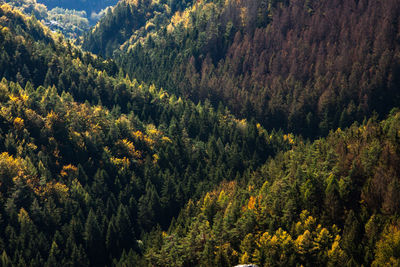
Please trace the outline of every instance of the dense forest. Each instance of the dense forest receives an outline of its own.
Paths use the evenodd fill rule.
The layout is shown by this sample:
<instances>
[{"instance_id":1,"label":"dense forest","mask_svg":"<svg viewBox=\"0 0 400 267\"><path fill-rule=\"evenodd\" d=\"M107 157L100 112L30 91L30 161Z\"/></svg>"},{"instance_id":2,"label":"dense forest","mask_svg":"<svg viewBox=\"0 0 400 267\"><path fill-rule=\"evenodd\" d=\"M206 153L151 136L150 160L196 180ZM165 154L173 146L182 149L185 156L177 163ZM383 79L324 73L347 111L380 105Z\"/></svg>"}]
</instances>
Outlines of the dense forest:
<instances>
[{"instance_id":1,"label":"dense forest","mask_svg":"<svg viewBox=\"0 0 400 267\"><path fill-rule=\"evenodd\" d=\"M255 263L259 266L292 266L296 265L311 266L370 266L396 266L400 265L398 250L399 222L398 215L400 211L399 160L400 110L393 110L386 120L378 123L374 117L360 125L355 124L345 131L339 129L330 133L328 137L311 143L305 143L295 140L292 149L279 154L255 171L245 175L245 184L235 181L222 183L215 189L196 202L190 200L178 217L165 232L159 231L154 233L153 242L144 254L150 265L161 266L232 266L238 263Z\"/></svg>"},{"instance_id":2,"label":"dense forest","mask_svg":"<svg viewBox=\"0 0 400 267\"><path fill-rule=\"evenodd\" d=\"M398 41L400 8L399 1L353 0L318 1L301 0L287 1L276 0L250 1L214 1L200 0L182 12L176 12L169 22L156 31L149 31L145 37L140 39L127 37L123 46L112 45L113 39L108 37L105 32L112 32L124 25L125 17L118 12L109 13L103 21L113 21L113 24L103 24L86 38L85 49L108 56L112 54L107 47L116 49L115 53L120 55L117 59L129 74L142 81L151 82L172 92L189 97L194 101L209 99L216 107L221 100L238 116L249 118L254 117L267 129L280 128L311 137L325 135L333 128L350 126L354 120L361 121L376 111L382 118L395 106L399 105L398 95L400 62ZM100 46L106 49L95 49Z\"/></svg>"},{"instance_id":3,"label":"dense forest","mask_svg":"<svg viewBox=\"0 0 400 267\"><path fill-rule=\"evenodd\" d=\"M35 13L19 6L0 4L0 266L233 266L237 264L256 264L260 266L400 266L400 162L399 55L400 5L398 0L322 0L226 0L170 1L122 0L114 7L85 35L82 49L60 32L56 33L42 24Z\"/></svg>"},{"instance_id":4,"label":"dense forest","mask_svg":"<svg viewBox=\"0 0 400 267\"><path fill-rule=\"evenodd\" d=\"M136 42L141 40L151 33L153 33L167 25L176 12L180 12L192 4L193 1L179 1L173 0L166 2L167 1L133 0L122 0L105 15L92 31L88 32L84 37L83 48L97 54L108 57L113 56L114 51L122 45L126 45L127 39L130 42Z\"/></svg>"},{"instance_id":5,"label":"dense forest","mask_svg":"<svg viewBox=\"0 0 400 267\"><path fill-rule=\"evenodd\" d=\"M81 264L99 265L119 260L123 252L138 253L145 233L157 226L167 228L171 219L190 198L197 198L224 180L240 180L243 174L259 167L268 157L291 147L280 132L267 133L255 123L237 119L221 105L216 111L208 102L196 104L134 80L117 71L115 64L101 60L89 54L84 54L61 37L48 32L33 18L27 18L3 4L0 15L6 22L1 27L2 65L1 100L1 193L1 237L2 261L21 265L54 266L56 262L73 266Z\"/></svg>"}]
</instances>

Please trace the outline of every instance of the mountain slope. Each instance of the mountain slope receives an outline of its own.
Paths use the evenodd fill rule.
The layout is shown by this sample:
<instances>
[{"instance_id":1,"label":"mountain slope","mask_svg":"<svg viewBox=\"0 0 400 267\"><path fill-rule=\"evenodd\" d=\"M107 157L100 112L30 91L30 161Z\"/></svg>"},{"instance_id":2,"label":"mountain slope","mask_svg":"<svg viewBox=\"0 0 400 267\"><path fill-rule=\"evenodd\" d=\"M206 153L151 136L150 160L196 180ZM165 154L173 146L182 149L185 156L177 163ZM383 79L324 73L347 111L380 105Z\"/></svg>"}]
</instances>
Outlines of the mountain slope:
<instances>
[{"instance_id":1,"label":"mountain slope","mask_svg":"<svg viewBox=\"0 0 400 267\"><path fill-rule=\"evenodd\" d=\"M185 1L155 2L151 9L135 10L145 7L141 1L124 2L106 17L112 24L99 24L94 31L99 36L119 25L119 19L112 22L113 16L127 7L134 16L144 16L137 26L122 27L117 44L109 44L110 51L124 42L116 54L120 65L79 49L58 34L53 33L33 17L28 17L6 5L0 5L0 179L0 260L2 266L229 266L241 263L254 263L260 266L370 266L400 265L399 205L400 111L394 108L385 120L378 121L397 101L398 8L395 1L252 1ZM267 131L255 118L272 128L291 128L308 136L323 134L336 125L352 125L348 128L331 130L326 137L311 141L290 133L275 130ZM155 23L158 11L173 7L180 10L163 16L159 24ZM237 119L221 101L226 99L231 108L251 119ZM380 112L361 124L352 122L374 111ZM130 78L120 66L124 66L147 83ZM135 35L128 40L124 31L132 27ZM150 19L154 26L142 28L146 19ZM372 23L379 26L379 31L365 27ZM345 40L356 40L356 47L350 46ZM268 67L262 64L268 58ZM167 88L153 85L152 81Z\"/></svg>"},{"instance_id":2,"label":"mountain slope","mask_svg":"<svg viewBox=\"0 0 400 267\"><path fill-rule=\"evenodd\" d=\"M46 25L53 31L61 31L66 37L71 39L75 39L79 36L84 32L88 31L90 27L90 23L94 24L99 19L94 16L93 15L93 19L88 17L86 11L81 11L59 8L61 7L56 7L52 9L48 9L45 5L39 3L35 0L21 0L17 1L11 0L7 0L6 3L16 8L21 11L28 16L32 15L40 21Z\"/></svg>"},{"instance_id":3,"label":"mountain slope","mask_svg":"<svg viewBox=\"0 0 400 267\"><path fill-rule=\"evenodd\" d=\"M284 140L282 133L268 133L253 121L238 120L221 105L217 111L206 102L198 105L124 76L122 71L118 72L111 61L104 61L88 53L84 54L61 37L53 34L34 19L27 17L3 4L0 9L2 66L0 92L0 235L1 262L3 266L88 266L111 265L128 254L138 260L142 254L142 241L152 229L159 227L165 230L187 200L198 198L224 180L240 180L243 174L255 169L280 150L290 148L291 144Z\"/></svg>"},{"instance_id":4,"label":"mountain slope","mask_svg":"<svg viewBox=\"0 0 400 267\"><path fill-rule=\"evenodd\" d=\"M252 263L262 266L334 266L342 265L373 266L397 265L400 257L395 250L400 244L399 239L399 158L400 110L393 110L388 118L380 123L373 119L360 126L355 124L346 131L338 130L332 133L325 139L320 139L310 144L297 143L292 149L275 157L257 171L249 175L249 182L246 186L235 182L221 184L219 188L206 194L200 201L189 201L167 232L158 231L154 233L145 254L148 264L154 266L233 266L239 263Z\"/></svg>"},{"instance_id":5,"label":"mountain slope","mask_svg":"<svg viewBox=\"0 0 400 267\"><path fill-rule=\"evenodd\" d=\"M169 1L167 4L166 1L142 1L122 0L103 17L92 31L85 35L83 44L83 48L96 54L109 57L113 56L113 52L128 40L132 42L137 41L145 37L149 33L154 32L167 23L174 13L191 5L192 1Z\"/></svg>"},{"instance_id":6,"label":"mountain slope","mask_svg":"<svg viewBox=\"0 0 400 267\"><path fill-rule=\"evenodd\" d=\"M183 12L178 12L156 32L149 33L146 38L128 40L122 47L128 54L115 52L120 65L139 80L151 82L172 92L189 97L194 101L208 99L216 105L222 100L236 114L247 117L255 116L267 128L280 128L310 136L326 135L331 128L350 126L354 119L360 121L376 112L384 117L391 108L399 105L399 40L399 6L396 0L385 1L367 0L306 1L302 0L288 1L200 1ZM110 13L106 19L115 21L116 26L124 23ZM85 47L91 49L91 34ZM107 43L108 39L99 38L96 42Z\"/></svg>"}]
</instances>

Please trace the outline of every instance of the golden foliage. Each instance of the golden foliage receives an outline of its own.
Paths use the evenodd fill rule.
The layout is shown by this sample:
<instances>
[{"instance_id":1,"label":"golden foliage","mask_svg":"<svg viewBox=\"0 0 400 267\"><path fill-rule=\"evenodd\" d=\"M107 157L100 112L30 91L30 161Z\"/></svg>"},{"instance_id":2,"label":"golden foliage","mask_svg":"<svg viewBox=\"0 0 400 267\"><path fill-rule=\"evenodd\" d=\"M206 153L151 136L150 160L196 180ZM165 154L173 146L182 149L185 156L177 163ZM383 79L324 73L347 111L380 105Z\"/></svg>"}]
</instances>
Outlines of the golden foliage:
<instances>
[{"instance_id":1,"label":"golden foliage","mask_svg":"<svg viewBox=\"0 0 400 267\"><path fill-rule=\"evenodd\" d=\"M23 105L21 104L26 105L29 98L25 91L23 91L20 87L20 92L17 94L9 94L8 96L12 104ZM3 87L5 86L4 84ZM4 92L4 89L3 90Z\"/></svg>"},{"instance_id":2,"label":"golden foliage","mask_svg":"<svg viewBox=\"0 0 400 267\"><path fill-rule=\"evenodd\" d=\"M137 1L139 0L126 0L126 2L136 7L138 7L139 2Z\"/></svg>"},{"instance_id":3,"label":"golden foliage","mask_svg":"<svg viewBox=\"0 0 400 267\"><path fill-rule=\"evenodd\" d=\"M24 168L25 168L23 160L19 158L15 158L11 155L8 154L8 152L4 152L0 154L0 176L4 176L13 177L22 176L24 172Z\"/></svg>"},{"instance_id":4,"label":"golden foliage","mask_svg":"<svg viewBox=\"0 0 400 267\"><path fill-rule=\"evenodd\" d=\"M5 3L1 5L1 8L5 14L6 13L12 12L12 7L8 4Z\"/></svg>"},{"instance_id":5,"label":"golden foliage","mask_svg":"<svg viewBox=\"0 0 400 267\"><path fill-rule=\"evenodd\" d=\"M203 200L203 207L208 205L216 201L220 204L220 206L225 204L229 202L229 198L230 200L234 195L236 189L237 183L238 182L232 181L228 182L222 182L219 188L213 191L207 193Z\"/></svg>"},{"instance_id":6,"label":"golden foliage","mask_svg":"<svg viewBox=\"0 0 400 267\"><path fill-rule=\"evenodd\" d=\"M283 137L284 141L286 141L290 144L292 145L295 144L294 137L294 135L290 133L289 134L285 134Z\"/></svg>"},{"instance_id":7,"label":"golden foliage","mask_svg":"<svg viewBox=\"0 0 400 267\"><path fill-rule=\"evenodd\" d=\"M269 253L277 253L283 256L283 253L288 250L293 246L293 240L291 236L285 231L279 228L272 237L267 231L256 241L257 248L253 254L254 259L259 263L261 258L263 257L263 253L267 251Z\"/></svg>"},{"instance_id":8,"label":"golden foliage","mask_svg":"<svg viewBox=\"0 0 400 267\"><path fill-rule=\"evenodd\" d=\"M240 258L240 263L245 264L249 262L250 261L250 257L247 252L248 251L244 252Z\"/></svg>"},{"instance_id":9,"label":"golden foliage","mask_svg":"<svg viewBox=\"0 0 400 267\"><path fill-rule=\"evenodd\" d=\"M338 234L335 238L334 242L332 244L331 248L328 252L327 254L330 261L330 262L338 264L345 258L345 252L341 249L340 244L340 237Z\"/></svg>"},{"instance_id":10,"label":"golden foliage","mask_svg":"<svg viewBox=\"0 0 400 267\"><path fill-rule=\"evenodd\" d=\"M31 220L29 216L27 211L23 208L21 208L18 214L18 222L22 224L32 221Z\"/></svg>"},{"instance_id":11,"label":"golden foliage","mask_svg":"<svg viewBox=\"0 0 400 267\"><path fill-rule=\"evenodd\" d=\"M9 97L11 101L11 102L15 102L15 103L19 101L19 97L14 95L11 95L10 93Z\"/></svg>"},{"instance_id":12,"label":"golden foliage","mask_svg":"<svg viewBox=\"0 0 400 267\"><path fill-rule=\"evenodd\" d=\"M59 182L52 181L43 185L39 185L39 178L35 176L27 170L26 163L23 159L19 158L15 158L11 155L6 152L0 153L0 186L7 185L5 186L10 186L10 183L23 183L27 185L35 194L41 197L46 197L50 195L56 195L61 198L65 198L69 196L68 192L69 190L67 186ZM67 167L66 170L73 170L73 167ZM6 180L7 177L11 179Z\"/></svg>"},{"instance_id":13,"label":"golden foliage","mask_svg":"<svg viewBox=\"0 0 400 267\"><path fill-rule=\"evenodd\" d=\"M201 208L201 211L204 212L205 212L207 208L211 205L212 201L210 193L207 193L205 197L204 196L203 204Z\"/></svg>"},{"instance_id":14,"label":"golden foliage","mask_svg":"<svg viewBox=\"0 0 400 267\"><path fill-rule=\"evenodd\" d=\"M164 231L162 231L162 236L163 238L167 238L168 236L168 234Z\"/></svg>"},{"instance_id":15,"label":"golden foliage","mask_svg":"<svg viewBox=\"0 0 400 267\"><path fill-rule=\"evenodd\" d=\"M37 147L34 143L28 143L27 146L29 150L34 151L38 148Z\"/></svg>"},{"instance_id":16,"label":"golden foliage","mask_svg":"<svg viewBox=\"0 0 400 267\"><path fill-rule=\"evenodd\" d=\"M240 15L239 15L241 20L242 26L245 27L247 23L248 13L248 11L246 7L242 7L240 10Z\"/></svg>"},{"instance_id":17,"label":"golden foliage","mask_svg":"<svg viewBox=\"0 0 400 267\"><path fill-rule=\"evenodd\" d=\"M375 259L371 266L400 266L400 257L399 253L400 245L400 230L399 226L391 225L385 230L381 238L376 246L375 255Z\"/></svg>"},{"instance_id":18,"label":"golden foliage","mask_svg":"<svg viewBox=\"0 0 400 267\"><path fill-rule=\"evenodd\" d=\"M46 128L51 129L52 125L59 119L57 114L53 111L50 111L47 115L45 119L45 122Z\"/></svg>"},{"instance_id":19,"label":"golden foliage","mask_svg":"<svg viewBox=\"0 0 400 267\"><path fill-rule=\"evenodd\" d=\"M134 144L130 141L128 139L118 140L118 144L122 145L130 157L134 158L135 159L140 159L141 157L142 156L140 151L136 150Z\"/></svg>"},{"instance_id":20,"label":"golden foliage","mask_svg":"<svg viewBox=\"0 0 400 267\"><path fill-rule=\"evenodd\" d=\"M298 237L295 242L296 248L299 254L304 254L311 253L318 248L316 243L314 242L311 234L309 230L306 230L302 235L298 236Z\"/></svg>"},{"instance_id":21,"label":"golden foliage","mask_svg":"<svg viewBox=\"0 0 400 267\"><path fill-rule=\"evenodd\" d=\"M130 164L130 163L129 159L125 157L121 158L111 157L110 159L112 163L113 164L118 167L120 168L124 167L129 168Z\"/></svg>"},{"instance_id":22,"label":"golden foliage","mask_svg":"<svg viewBox=\"0 0 400 267\"><path fill-rule=\"evenodd\" d=\"M158 161L159 160L159 156L157 154L153 154L153 162L155 165Z\"/></svg>"},{"instance_id":23,"label":"golden foliage","mask_svg":"<svg viewBox=\"0 0 400 267\"><path fill-rule=\"evenodd\" d=\"M159 99L160 97L160 99L169 98L169 94L166 92L164 92L160 91Z\"/></svg>"},{"instance_id":24,"label":"golden foliage","mask_svg":"<svg viewBox=\"0 0 400 267\"><path fill-rule=\"evenodd\" d=\"M16 117L13 122L15 128L18 128L16 129L21 130L23 127L24 129L24 120L22 118Z\"/></svg>"},{"instance_id":25,"label":"golden foliage","mask_svg":"<svg viewBox=\"0 0 400 267\"><path fill-rule=\"evenodd\" d=\"M162 142L167 143L172 143L172 141L169 137L165 136L164 136L161 138Z\"/></svg>"},{"instance_id":26,"label":"golden foliage","mask_svg":"<svg viewBox=\"0 0 400 267\"><path fill-rule=\"evenodd\" d=\"M70 174L78 172L77 171L77 167L73 166L75 165L70 164L68 165L63 166L62 170L61 170L60 174L62 177L66 177Z\"/></svg>"},{"instance_id":27,"label":"golden foliage","mask_svg":"<svg viewBox=\"0 0 400 267\"><path fill-rule=\"evenodd\" d=\"M160 139L162 137L163 133L156 128L153 124L149 124L148 126L147 124L146 131L148 135L151 139L156 140Z\"/></svg>"},{"instance_id":28,"label":"golden foliage","mask_svg":"<svg viewBox=\"0 0 400 267\"><path fill-rule=\"evenodd\" d=\"M142 133L142 132L138 130L134 132L133 131L133 136L137 141L139 140L144 142L152 148L155 143L155 140L154 140L147 135ZM147 131L149 132L155 136L158 134L158 130L154 129L151 128Z\"/></svg>"},{"instance_id":29,"label":"golden foliage","mask_svg":"<svg viewBox=\"0 0 400 267\"><path fill-rule=\"evenodd\" d=\"M3 27L1 30L3 35L5 35L9 34L10 30L8 27Z\"/></svg>"},{"instance_id":30,"label":"golden foliage","mask_svg":"<svg viewBox=\"0 0 400 267\"><path fill-rule=\"evenodd\" d=\"M21 92L20 95L20 99L25 103L28 101L29 97L25 92Z\"/></svg>"},{"instance_id":31,"label":"golden foliage","mask_svg":"<svg viewBox=\"0 0 400 267\"><path fill-rule=\"evenodd\" d=\"M138 131L133 132L133 135L136 140L142 140L144 139L144 135L141 131L137 130Z\"/></svg>"},{"instance_id":32,"label":"golden foliage","mask_svg":"<svg viewBox=\"0 0 400 267\"><path fill-rule=\"evenodd\" d=\"M69 194L69 189L66 185L59 182L53 181L47 183L43 186L39 186L38 188L35 188L35 193L40 196L45 198L49 196L56 196L62 199L68 198Z\"/></svg>"},{"instance_id":33,"label":"golden foliage","mask_svg":"<svg viewBox=\"0 0 400 267\"><path fill-rule=\"evenodd\" d=\"M211 3L204 5L204 1L202 0L197 0L195 4L190 8L185 9L183 12L179 11L176 12L172 17L170 21L170 23L167 27L168 32L172 32L179 24L182 24L184 28L187 28L191 26L190 22L190 17L191 13L195 12L201 5L205 9L211 7L209 6L215 7L215 5Z\"/></svg>"},{"instance_id":34,"label":"golden foliage","mask_svg":"<svg viewBox=\"0 0 400 267\"><path fill-rule=\"evenodd\" d=\"M1 107L0 113L0 117L1 115L6 120L10 122L11 122L13 118L12 119L11 107Z\"/></svg>"},{"instance_id":35,"label":"golden foliage","mask_svg":"<svg viewBox=\"0 0 400 267\"><path fill-rule=\"evenodd\" d=\"M251 196L248 202L247 207L248 210L254 210L256 201L256 198L253 196Z\"/></svg>"},{"instance_id":36,"label":"golden foliage","mask_svg":"<svg viewBox=\"0 0 400 267\"><path fill-rule=\"evenodd\" d=\"M236 122L237 127L239 130L244 131L247 127L247 120L245 119L241 119L243 120L235 120Z\"/></svg>"},{"instance_id":37,"label":"golden foliage","mask_svg":"<svg viewBox=\"0 0 400 267\"><path fill-rule=\"evenodd\" d=\"M246 206L242 207L242 212L251 211L258 217L263 213L268 212L267 206L266 208L265 205L262 205L262 196L260 195L256 195L258 196L250 196L249 200Z\"/></svg>"},{"instance_id":38,"label":"golden foliage","mask_svg":"<svg viewBox=\"0 0 400 267\"><path fill-rule=\"evenodd\" d=\"M226 206L225 205L229 200L229 199L225 191L225 190L222 189L218 197L218 200L217 201L220 207Z\"/></svg>"}]
</instances>

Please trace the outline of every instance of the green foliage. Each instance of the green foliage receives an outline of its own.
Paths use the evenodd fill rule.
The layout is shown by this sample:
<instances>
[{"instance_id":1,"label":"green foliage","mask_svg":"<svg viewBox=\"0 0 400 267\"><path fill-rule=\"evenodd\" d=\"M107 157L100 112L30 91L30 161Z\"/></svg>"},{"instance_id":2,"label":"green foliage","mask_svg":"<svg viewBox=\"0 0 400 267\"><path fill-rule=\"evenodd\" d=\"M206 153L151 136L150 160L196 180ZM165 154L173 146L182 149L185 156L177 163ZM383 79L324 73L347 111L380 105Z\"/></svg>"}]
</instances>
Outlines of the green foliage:
<instances>
[{"instance_id":1,"label":"green foliage","mask_svg":"<svg viewBox=\"0 0 400 267\"><path fill-rule=\"evenodd\" d=\"M112 61L86 53L43 26L34 18L30 18L4 4L0 8L0 199L0 259L2 266L231 266L241 263L254 263L260 266L297 266L398 265L399 251L398 218L399 214L400 112L395 109L380 123L377 116L343 129L331 130L338 123L348 127L354 116L370 115L367 103L354 91L360 75L373 75L375 89L371 91L369 81L360 85L367 98L373 97L379 88L388 89L390 98L396 85L396 61L387 50L382 36L375 40L373 52L377 68L363 71L371 65L358 63L350 68L331 59L327 71L317 63L314 82L302 83L303 73L287 67L288 75L269 77L286 68L275 60L286 58L277 52L269 62L267 78L254 75L249 58L257 59L256 46L265 44L262 37L269 36L274 41L285 42L274 35L280 33L299 46L289 17L308 21L327 9L339 11L327 3L274 1L125 1L110 12L92 33L96 38L109 40L121 20L129 20L116 36L115 42L97 48L100 53L111 53L133 33L137 35L123 45L132 58L120 57L120 63L142 80L154 82L149 84L132 79ZM311 141L281 130L267 131L256 119L273 128L278 125L312 136L320 125L320 132L330 132L326 137ZM227 100L234 112L252 119L238 119L219 100ZM365 15L373 11L360 3L354 9ZM231 89L229 97L214 90L219 85ZM258 91L264 81L274 93ZM382 77L391 77L388 87L380 87ZM390 10L394 2L376 3L379 11L382 5ZM336 103L348 107L337 113ZM381 117L392 104L380 110ZM349 83L354 90L343 92ZM346 74L332 72L340 67ZM310 91L311 99L301 93ZM235 84L243 84L238 92ZM250 90L247 81L255 85ZM264 108L268 117L263 120ZM268 57L259 57L267 63Z\"/></svg>"},{"instance_id":2,"label":"green foliage","mask_svg":"<svg viewBox=\"0 0 400 267\"><path fill-rule=\"evenodd\" d=\"M221 102L225 103L234 114L240 117L254 118L268 129L280 129L313 138L327 135L330 129L349 127L355 120L359 122L369 117L376 111L382 120L392 108L399 106L400 100L398 96L400 60L397 52L399 48L397 38L399 9L396 0L384 1L369 0L359 5L357 1L307 1L237 0L220 1L202 0L198 1L168 1L168 5L161 5L162 1L143 7L139 5L137 9L122 2L100 22L96 28L85 36L83 47L95 53L114 58L130 75L184 97L188 97L195 102L209 99L215 108ZM370 31L369 21L374 21L375 27L382 31ZM174 10L175 3L182 3L181 9Z\"/></svg>"},{"instance_id":3,"label":"green foliage","mask_svg":"<svg viewBox=\"0 0 400 267\"><path fill-rule=\"evenodd\" d=\"M58 35L51 33L34 20L4 5L0 11L7 20L1 20L2 52L8 56L2 59L2 70L0 114L0 184L1 218L0 247L4 252L1 260L6 263L37 266L72 265L77 266L100 265L127 265L132 261L145 262L144 247L148 239L147 233L154 229L166 230L188 200L200 198L204 192L211 190L220 182L240 177L247 171L254 170L279 150L292 146L281 133L270 133L253 122L237 119L223 107L216 111L209 102L195 104L159 89L133 80L116 69L115 63L82 52ZM215 206L227 206L228 197L222 194ZM229 248L221 247L221 261L227 258ZM23 65L29 70L23 75L18 74ZM212 220L213 210L206 215Z\"/></svg>"},{"instance_id":4,"label":"green foliage","mask_svg":"<svg viewBox=\"0 0 400 267\"><path fill-rule=\"evenodd\" d=\"M385 230L381 238L377 244L376 249L376 259L373 261L372 266L398 266L400 263L399 255L400 257L400 234L397 226L389 225Z\"/></svg>"},{"instance_id":5,"label":"green foliage","mask_svg":"<svg viewBox=\"0 0 400 267\"><path fill-rule=\"evenodd\" d=\"M40 3L37 3L36 0L31 1L25 0L20 0L16 1L4 1L13 7L21 11L25 14L34 16L33 20L38 20L42 23L47 26L53 31L59 31L63 33L67 38L74 39L81 35L85 32L89 30L89 19L85 11L79 11L75 10L65 9L58 7L48 10L46 6ZM94 21L91 21L92 24L98 20L94 18Z\"/></svg>"},{"instance_id":6,"label":"green foliage","mask_svg":"<svg viewBox=\"0 0 400 267\"><path fill-rule=\"evenodd\" d=\"M355 124L345 131L339 129L335 132L331 132L328 137L306 144L298 144L285 153L281 153L254 172L244 174L244 184L230 183L221 183L218 189L207 193L197 203L197 208L194 215L186 216L191 203L183 210L167 233L162 233L163 241L161 247L157 244L157 249L151 242L147 243L146 258L149 264L160 266L167 264L181 266L215 264L219 266L252 263L262 266L295 266L299 264L306 266L369 265L396 265L398 256L397 245L397 228L392 222L398 215L396 209L398 202L387 201L393 197L391 186L399 179L398 173L390 172L390 178L381 178L381 169L390 170L397 167L398 150L387 151L374 149L375 165L371 168L369 160L363 160L366 149L377 146L394 148L399 146L399 139L391 137L398 136L399 114L396 110L383 123L372 119L359 126ZM162 253L173 245L179 250L172 255ZM238 207L236 215L232 216L232 207ZM317 194L313 195L314 187L323 189L318 190L319 200ZM389 225L380 237L384 224ZM370 190L371 184L376 185L375 190ZM385 180L375 181L378 177ZM357 172L353 165L357 163ZM203 252L208 257L202 258ZM305 207L312 208L308 212Z\"/></svg>"},{"instance_id":7,"label":"green foliage","mask_svg":"<svg viewBox=\"0 0 400 267\"><path fill-rule=\"evenodd\" d=\"M193 2L192 0L184 1L153 1L131 0L124 0L119 2L114 8L108 9L105 16L97 24L93 30L85 35L83 44L83 48L97 54L109 57L113 55L114 50L118 49L122 45L126 46L126 41L130 40L130 42L137 41L149 34L153 33L167 23L174 13L185 8Z\"/></svg>"}]
</instances>

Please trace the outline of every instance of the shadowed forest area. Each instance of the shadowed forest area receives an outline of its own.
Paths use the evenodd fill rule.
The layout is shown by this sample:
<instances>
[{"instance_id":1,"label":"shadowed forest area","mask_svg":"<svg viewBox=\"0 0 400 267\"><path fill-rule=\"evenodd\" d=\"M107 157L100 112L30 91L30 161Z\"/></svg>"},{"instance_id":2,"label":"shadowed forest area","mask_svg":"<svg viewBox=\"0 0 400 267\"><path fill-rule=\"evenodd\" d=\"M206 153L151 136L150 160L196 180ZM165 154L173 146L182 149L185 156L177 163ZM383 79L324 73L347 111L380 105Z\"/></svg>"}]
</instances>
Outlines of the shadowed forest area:
<instances>
[{"instance_id":1,"label":"shadowed forest area","mask_svg":"<svg viewBox=\"0 0 400 267\"><path fill-rule=\"evenodd\" d=\"M73 40L64 31L55 32L43 24L35 13L15 5L1 4L0 10L0 266L230 266L253 263L262 266L400 266L400 141L399 78L400 4L398 0L336 0L332 1L296 0L198 0L121 0L91 30L84 30L83 40ZM71 9L113 5L105 1L94 1L59 3L48 1L46 7Z\"/></svg>"}]
</instances>

